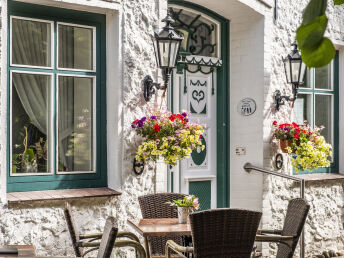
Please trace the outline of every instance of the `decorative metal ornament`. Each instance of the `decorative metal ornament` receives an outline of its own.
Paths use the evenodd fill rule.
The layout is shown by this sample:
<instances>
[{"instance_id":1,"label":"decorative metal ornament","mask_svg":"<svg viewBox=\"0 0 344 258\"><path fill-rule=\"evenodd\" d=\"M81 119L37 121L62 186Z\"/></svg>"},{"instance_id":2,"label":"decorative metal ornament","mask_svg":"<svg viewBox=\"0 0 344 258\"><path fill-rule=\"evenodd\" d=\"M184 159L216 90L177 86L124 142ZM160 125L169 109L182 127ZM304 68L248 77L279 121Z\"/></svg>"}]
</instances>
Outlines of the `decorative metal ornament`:
<instances>
[{"instance_id":1,"label":"decorative metal ornament","mask_svg":"<svg viewBox=\"0 0 344 258\"><path fill-rule=\"evenodd\" d=\"M282 169L284 161L283 155L279 153L279 154L276 155L275 160L275 166L278 170Z\"/></svg>"},{"instance_id":2,"label":"decorative metal ornament","mask_svg":"<svg viewBox=\"0 0 344 258\"><path fill-rule=\"evenodd\" d=\"M248 116L253 114L256 110L256 102L251 98L244 98L238 103L237 108L238 113L244 116Z\"/></svg>"},{"instance_id":3,"label":"decorative metal ornament","mask_svg":"<svg viewBox=\"0 0 344 258\"><path fill-rule=\"evenodd\" d=\"M135 159L137 158L134 158L133 165L133 170L136 175L141 175L143 173L144 169L144 162L139 162Z\"/></svg>"}]
</instances>

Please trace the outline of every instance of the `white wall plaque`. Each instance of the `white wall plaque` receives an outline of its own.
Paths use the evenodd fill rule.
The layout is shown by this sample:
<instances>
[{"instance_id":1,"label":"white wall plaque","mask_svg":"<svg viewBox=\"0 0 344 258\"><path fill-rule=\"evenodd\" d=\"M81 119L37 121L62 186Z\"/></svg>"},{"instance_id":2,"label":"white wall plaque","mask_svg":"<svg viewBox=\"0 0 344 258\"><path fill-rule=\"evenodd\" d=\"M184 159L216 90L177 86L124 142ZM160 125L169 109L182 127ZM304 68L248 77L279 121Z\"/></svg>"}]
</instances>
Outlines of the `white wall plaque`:
<instances>
[{"instance_id":1,"label":"white wall plaque","mask_svg":"<svg viewBox=\"0 0 344 258\"><path fill-rule=\"evenodd\" d=\"M237 109L238 113L244 116L248 116L253 114L256 110L256 103L253 99L249 98L244 98L246 99L242 99L238 104Z\"/></svg>"}]
</instances>

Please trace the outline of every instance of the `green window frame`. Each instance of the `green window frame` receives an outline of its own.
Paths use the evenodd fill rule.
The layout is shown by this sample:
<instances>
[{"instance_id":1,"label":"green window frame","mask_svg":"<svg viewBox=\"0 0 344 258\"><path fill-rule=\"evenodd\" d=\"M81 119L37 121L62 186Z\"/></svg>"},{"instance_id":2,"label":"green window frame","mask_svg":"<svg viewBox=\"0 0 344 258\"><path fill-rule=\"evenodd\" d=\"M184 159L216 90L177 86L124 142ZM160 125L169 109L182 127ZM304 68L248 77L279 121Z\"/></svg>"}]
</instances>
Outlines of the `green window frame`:
<instances>
[{"instance_id":1,"label":"green window frame","mask_svg":"<svg viewBox=\"0 0 344 258\"><path fill-rule=\"evenodd\" d=\"M107 186L107 158L106 135L106 19L105 15L67 9L25 3L13 1L8 1L8 78L7 97L8 122L7 159L7 192L48 190L55 189L71 189L97 187L103 187ZM11 144L12 126L11 116L12 90L12 80L13 74L49 75L52 84L49 87L49 103L48 108L49 118L46 126L52 125L50 131L51 137L47 136L51 144L49 156L51 161L47 166L47 174L38 173L18 176L12 174L12 148ZM82 79L86 78L93 82L90 87L91 96L90 100L93 117L91 135L91 141L92 151L89 152L93 158L90 164L90 171L63 172L58 167L57 154L57 139L59 134L58 123L58 79L63 77L67 78ZM12 65L11 34L12 30L10 21L14 18L33 20L42 20L51 25L51 55L50 66L38 66ZM58 28L63 26L70 26L90 29L93 33L91 42L92 54L92 69L59 68L57 63L58 57Z\"/></svg>"},{"instance_id":2,"label":"green window frame","mask_svg":"<svg viewBox=\"0 0 344 258\"><path fill-rule=\"evenodd\" d=\"M328 66L316 69L307 69L305 82L305 86L301 87L299 91L298 97L295 103L295 113L297 117L298 123L302 123L300 117L305 118L313 126L320 126L325 124L316 124L321 120L328 119L327 124L331 125L322 132L328 142L332 143L333 149L333 159L330 167L326 168L320 168L312 172L306 171L300 171L294 174L323 173L339 173L338 160L339 152L338 148L339 134L339 54L337 50L335 58ZM302 111L298 111L299 107L302 103L306 103L307 107L303 106ZM325 71L329 77L324 79L320 76L324 75ZM323 108L324 103L329 108Z\"/></svg>"}]
</instances>

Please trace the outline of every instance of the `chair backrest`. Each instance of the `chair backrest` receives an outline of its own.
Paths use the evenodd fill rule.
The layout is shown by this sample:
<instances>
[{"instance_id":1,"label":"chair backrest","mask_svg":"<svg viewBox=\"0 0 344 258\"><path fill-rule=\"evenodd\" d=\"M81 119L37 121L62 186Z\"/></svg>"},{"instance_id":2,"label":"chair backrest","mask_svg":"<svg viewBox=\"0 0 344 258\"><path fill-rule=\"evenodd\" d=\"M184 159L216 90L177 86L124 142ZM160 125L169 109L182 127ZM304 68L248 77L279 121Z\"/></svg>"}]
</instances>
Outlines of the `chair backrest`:
<instances>
[{"instance_id":1,"label":"chair backrest","mask_svg":"<svg viewBox=\"0 0 344 258\"><path fill-rule=\"evenodd\" d=\"M290 248L283 244L279 244L277 255L277 258L289 258L293 257L297 244L304 226L310 207L306 200L301 198L293 199L289 202L286 215L283 228L281 235L285 236L290 235L294 236L294 239L288 243L292 247Z\"/></svg>"},{"instance_id":2,"label":"chair backrest","mask_svg":"<svg viewBox=\"0 0 344 258\"><path fill-rule=\"evenodd\" d=\"M192 233L192 238L195 258L213 258L217 257L236 258L249 258L253 249L255 238L262 214L261 212L238 209L223 208L225 209L218 209L201 211L190 214L190 221Z\"/></svg>"},{"instance_id":3,"label":"chair backrest","mask_svg":"<svg viewBox=\"0 0 344 258\"><path fill-rule=\"evenodd\" d=\"M106 221L101 240L98 253L97 258L110 258L111 256L112 250L114 246L116 238L118 232L118 228L114 217L108 217Z\"/></svg>"},{"instance_id":4,"label":"chair backrest","mask_svg":"<svg viewBox=\"0 0 344 258\"><path fill-rule=\"evenodd\" d=\"M176 207L172 207L165 203L170 201L184 198L184 194L174 193L156 193L158 194L153 194L142 196L138 198L143 218L177 218L178 216L177 210Z\"/></svg>"},{"instance_id":5,"label":"chair backrest","mask_svg":"<svg viewBox=\"0 0 344 258\"><path fill-rule=\"evenodd\" d=\"M156 193L158 194L153 194L142 196L138 198L143 219L144 218L177 218L178 216L176 207L172 207L165 203L175 200L184 198L184 194L174 193ZM149 239L151 246L151 254L155 256L165 256L165 247L167 240L171 239L172 240L179 244L182 244L183 237L169 237L171 238L163 237L151 237Z\"/></svg>"},{"instance_id":6,"label":"chair backrest","mask_svg":"<svg viewBox=\"0 0 344 258\"><path fill-rule=\"evenodd\" d=\"M79 242L80 241L79 234L76 227L72 213L72 209L69 203L67 202L65 203L64 214L72 242L73 248L76 256L81 258L83 253L82 248L78 247L77 242Z\"/></svg>"}]
</instances>

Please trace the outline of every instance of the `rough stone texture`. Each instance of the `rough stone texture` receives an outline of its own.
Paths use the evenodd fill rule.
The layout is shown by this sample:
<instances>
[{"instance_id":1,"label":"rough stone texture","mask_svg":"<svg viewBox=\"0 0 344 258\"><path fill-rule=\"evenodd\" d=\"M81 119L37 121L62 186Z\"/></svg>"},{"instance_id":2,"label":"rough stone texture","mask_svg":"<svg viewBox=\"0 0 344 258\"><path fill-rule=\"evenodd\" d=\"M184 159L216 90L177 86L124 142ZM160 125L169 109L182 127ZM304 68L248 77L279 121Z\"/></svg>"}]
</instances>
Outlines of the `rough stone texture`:
<instances>
[{"instance_id":1,"label":"rough stone texture","mask_svg":"<svg viewBox=\"0 0 344 258\"><path fill-rule=\"evenodd\" d=\"M271 141L272 125L272 121L286 122L294 119L291 108L287 105L282 107L279 112L274 112L272 108L273 100L273 92L277 89L282 89L282 93L286 93L286 95L291 95L291 87L286 84L283 64L281 60L289 51L291 43L294 41L296 30L301 21L301 14L308 1L298 1L288 0L286 1L278 1L278 18L272 27L271 36L271 56L270 60L271 72L268 76L270 81L265 87L264 130L264 164L266 168L274 169L274 157L278 150L278 143ZM311 209L305 229L306 247L306 256L320 253L325 250L342 250L344 245L343 211L344 205L343 181L328 182L324 181L318 182L307 183L306 194L306 198L311 205ZM288 202L291 198L299 197L299 187L287 180L283 180L269 176L265 176L264 181L263 206L263 213L262 226L269 229L282 227ZM328 15L330 20L327 34L332 40L336 41L343 42L344 30L343 22L344 22L343 12L344 8L340 6L333 7L333 1L329 1ZM263 244L263 255L273 257L276 250L276 245ZM285 155L286 166L283 169L284 173L291 173L291 168ZM295 255L299 255L298 250Z\"/></svg>"},{"instance_id":2,"label":"rough stone texture","mask_svg":"<svg viewBox=\"0 0 344 258\"><path fill-rule=\"evenodd\" d=\"M146 166L144 174L139 177L135 176L132 171L132 161L139 141L128 125L137 117L143 116L146 110L146 103L141 95L142 87L141 82L146 74L154 75L156 70L155 59L150 36L155 29L160 16L166 8L167 4L165 0L121 0L122 24L122 66L123 72L122 81L122 111L121 116L123 123L122 140L122 171L117 171L122 174L122 189L116 189L122 192L122 196L111 198L95 198L80 200L71 202L74 208L77 223L81 232L96 232L102 230L106 217L112 214L117 218L120 230L128 230L126 223L127 219L138 219L141 215L138 203L137 196L156 191L155 180L155 169L151 166ZM4 204L0 204L0 215L1 219L0 228L1 235L0 244L34 244L38 255L58 256L63 255L74 255L63 214L63 202L56 202L46 202L16 205L8 207ZM6 157L5 138L6 128L1 125L1 148L0 153L1 157ZM134 252L130 250L125 251L116 250L118 257L135 257ZM94 4L95 1L79 0L74 3L85 5ZM6 99L1 98L1 109L6 115ZM0 174L6 177L6 167L2 161ZM64 1L58 1L62 7ZM7 121L2 115L2 122ZM117 1L105 1L109 3ZM107 8L112 7L108 3ZM7 84L3 81L2 86ZM0 57L5 58L6 54ZM3 5L6 1L2 0Z\"/></svg>"}]
</instances>

